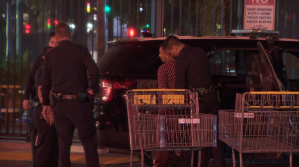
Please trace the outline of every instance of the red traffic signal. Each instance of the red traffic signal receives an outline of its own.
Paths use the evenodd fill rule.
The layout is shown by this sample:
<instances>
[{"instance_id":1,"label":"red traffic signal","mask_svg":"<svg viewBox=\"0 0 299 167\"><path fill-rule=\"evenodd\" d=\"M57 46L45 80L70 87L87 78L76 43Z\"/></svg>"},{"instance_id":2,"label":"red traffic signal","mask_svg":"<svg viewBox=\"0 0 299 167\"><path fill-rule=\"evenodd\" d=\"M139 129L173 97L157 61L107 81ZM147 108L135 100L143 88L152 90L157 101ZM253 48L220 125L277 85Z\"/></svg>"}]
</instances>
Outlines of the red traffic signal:
<instances>
[{"instance_id":1,"label":"red traffic signal","mask_svg":"<svg viewBox=\"0 0 299 167\"><path fill-rule=\"evenodd\" d=\"M29 34L30 32L31 26L28 24L26 24L25 27L25 33Z\"/></svg>"}]
</instances>

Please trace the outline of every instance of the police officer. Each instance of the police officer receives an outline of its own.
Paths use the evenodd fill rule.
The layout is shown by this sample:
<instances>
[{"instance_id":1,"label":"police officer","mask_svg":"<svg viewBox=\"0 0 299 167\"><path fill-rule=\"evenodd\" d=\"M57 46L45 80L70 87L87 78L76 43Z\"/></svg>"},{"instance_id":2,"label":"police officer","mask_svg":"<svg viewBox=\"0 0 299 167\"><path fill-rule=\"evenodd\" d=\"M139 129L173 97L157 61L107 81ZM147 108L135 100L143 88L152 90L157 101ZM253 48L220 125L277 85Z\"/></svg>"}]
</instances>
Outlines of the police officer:
<instances>
[{"instance_id":1,"label":"police officer","mask_svg":"<svg viewBox=\"0 0 299 167\"><path fill-rule=\"evenodd\" d=\"M187 89L191 88L193 91L197 91L199 94L199 111L203 113L212 114L218 115L218 100L216 92L216 87L213 86L212 79L210 72L209 61L206 53L203 49L196 47L191 47L182 43L177 37L173 36L168 36L164 42L166 51L172 55L176 59L175 63L176 83L176 89ZM210 151L212 152L215 164L216 167L224 167L225 163L223 155L223 144L219 139L216 146L218 147L206 148L201 149L201 167L207 167L211 156ZM187 159L191 156L191 152L182 152L182 166L189 166L191 165Z\"/></svg>"},{"instance_id":2,"label":"police officer","mask_svg":"<svg viewBox=\"0 0 299 167\"><path fill-rule=\"evenodd\" d=\"M89 85L87 77L87 71L91 89L88 93L94 95L98 93L99 89L99 71L87 48L81 45L73 44L71 41L71 31L69 26L65 23L60 22L55 28L55 32L59 42L58 46L52 49L47 55L44 61L42 73L42 87L41 89L43 101L43 113L47 113L52 108L54 115L54 122L57 132L59 144L59 167L70 167L70 149L72 142L73 135L75 127L77 128L85 153L87 167L99 167L99 162L97 148L96 129L95 122L88 98L87 90ZM53 90L51 96L53 100L51 108L49 96L51 87Z\"/></svg>"},{"instance_id":3,"label":"police officer","mask_svg":"<svg viewBox=\"0 0 299 167\"><path fill-rule=\"evenodd\" d=\"M42 116L42 110L43 108L40 103L42 102L41 93L40 88L41 90L42 68L41 66L37 71L35 76L35 80L36 92L37 92L39 101L35 101L34 115L33 117L37 131L37 136L35 145L36 147L35 163L35 167L57 167L58 165L58 144L56 130L54 126L51 122L48 123ZM48 51L52 49L52 47L46 47L43 51L43 55L46 55Z\"/></svg>"},{"instance_id":4,"label":"police officer","mask_svg":"<svg viewBox=\"0 0 299 167\"><path fill-rule=\"evenodd\" d=\"M36 100L36 93L34 88L35 82L35 76L36 72L42 65L43 59L43 55L41 55L36 58L36 59L30 72L25 89L25 93L23 103L23 108L28 111L29 110L31 106L30 105L29 99L30 95L33 100ZM32 165L30 166L35 166L35 161L36 149L35 145L36 141L37 130L35 124L34 119L32 119L31 131L31 135L32 153ZM55 47L58 45L58 41L56 37L54 32L53 32L49 34L50 39L48 45L51 47Z\"/></svg>"}]
</instances>

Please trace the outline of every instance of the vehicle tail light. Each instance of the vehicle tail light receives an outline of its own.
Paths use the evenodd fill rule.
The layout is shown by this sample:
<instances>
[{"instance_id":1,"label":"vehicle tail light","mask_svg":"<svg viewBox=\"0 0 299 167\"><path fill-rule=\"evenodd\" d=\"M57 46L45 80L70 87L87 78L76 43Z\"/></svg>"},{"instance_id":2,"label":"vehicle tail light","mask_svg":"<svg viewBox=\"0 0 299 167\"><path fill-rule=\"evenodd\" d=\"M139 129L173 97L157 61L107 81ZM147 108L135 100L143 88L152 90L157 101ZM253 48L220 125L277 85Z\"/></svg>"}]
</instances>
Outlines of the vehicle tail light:
<instances>
[{"instance_id":1,"label":"vehicle tail light","mask_svg":"<svg viewBox=\"0 0 299 167\"><path fill-rule=\"evenodd\" d=\"M103 80L101 86L102 84L102 100L105 102L112 100L112 99L117 91L118 90L123 89L127 89L135 83L137 81L115 81L107 80Z\"/></svg>"}]
</instances>

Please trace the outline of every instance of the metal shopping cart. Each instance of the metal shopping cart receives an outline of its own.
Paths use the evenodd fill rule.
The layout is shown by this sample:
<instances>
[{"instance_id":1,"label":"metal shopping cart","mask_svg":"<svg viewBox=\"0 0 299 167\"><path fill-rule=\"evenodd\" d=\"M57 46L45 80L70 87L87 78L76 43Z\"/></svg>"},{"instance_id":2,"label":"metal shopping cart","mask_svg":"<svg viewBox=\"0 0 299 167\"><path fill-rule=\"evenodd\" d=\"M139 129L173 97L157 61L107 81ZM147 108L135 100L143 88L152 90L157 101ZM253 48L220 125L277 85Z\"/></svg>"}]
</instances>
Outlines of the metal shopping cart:
<instances>
[{"instance_id":1,"label":"metal shopping cart","mask_svg":"<svg viewBox=\"0 0 299 167\"><path fill-rule=\"evenodd\" d=\"M191 92L189 90L169 89L146 89L140 90L137 89L128 91L126 95L129 127L131 151L131 159L130 166L132 167L133 150L141 150L141 164L144 165L143 154L144 151L156 151L191 150L199 150L203 147L216 147L217 138L217 117L214 115L204 114L200 114L198 108L198 97L197 93ZM193 161L194 155L192 154L191 162L193 167ZM200 166L200 158L199 160L198 166Z\"/></svg>"},{"instance_id":2,"label":"metal shopping cart","mask_svg":"<svg viewBox=\"0 0 299 167\"><path fill-rule=\"evenodd\" d=\"M299 109L299 92L276 92L247 92L243 94L236 94L235 110L230 111L226 110L219 111L219 139L232 147L233 165L235 166L235 157L234 150L239 151L240 162L240 166L243 167L242 160L242 153L254 153L287 152L290 156L290 166L292 166L292 153L299 152Z\"/></svg>"}]
</instances>

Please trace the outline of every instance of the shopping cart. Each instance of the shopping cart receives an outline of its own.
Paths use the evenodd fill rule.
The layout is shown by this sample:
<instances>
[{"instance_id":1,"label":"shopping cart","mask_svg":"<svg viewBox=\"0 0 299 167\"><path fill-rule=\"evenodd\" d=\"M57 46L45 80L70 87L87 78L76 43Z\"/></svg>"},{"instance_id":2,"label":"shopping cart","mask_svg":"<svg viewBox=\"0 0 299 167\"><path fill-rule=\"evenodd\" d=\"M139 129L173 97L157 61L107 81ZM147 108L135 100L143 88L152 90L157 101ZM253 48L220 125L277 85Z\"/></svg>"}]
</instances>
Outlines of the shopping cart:
<instances>
[{"instance_id":1,"label":"shopping cart","mask_svg":"<svg viewBox=\"0 0 299 167\"><path fill-rule=\"evenodd\" d=\"M299 132L299 92L247 92L243 94L236 94L235 110L225 110L219 111L219 139L232 147L233 163L235 167L235 157L234 150L239 151L240 162L240 166L243 167L242 160L242 153L256 153L285 152L290 154L290 166L292 166L292 153L299 152L299 142L298 138Z\"/></svg>"},{"instance_id":2,"label":"shopping cart","mask_svg":"<svg viewBox=\"0 0 299 167\"><path fill-rule=\"evenodd\" d=\"M199 150L203 147L216 147L217 138L217 117L213 115L199 113L198 106L198 97L197 93L191 92L189 90L167 89L146 89L140 90L141 89L127 91L126 96L130 139L131 151L131 159L130 166L132 167L133 150L141 150L141 164L144 165L143 152L146 151L157 151L192 150ZM192 152L192 157L191 162L193 167L193 160L194 156ZM200 167L200 157L198 165Z\"/></svg>"}]
</instances>

